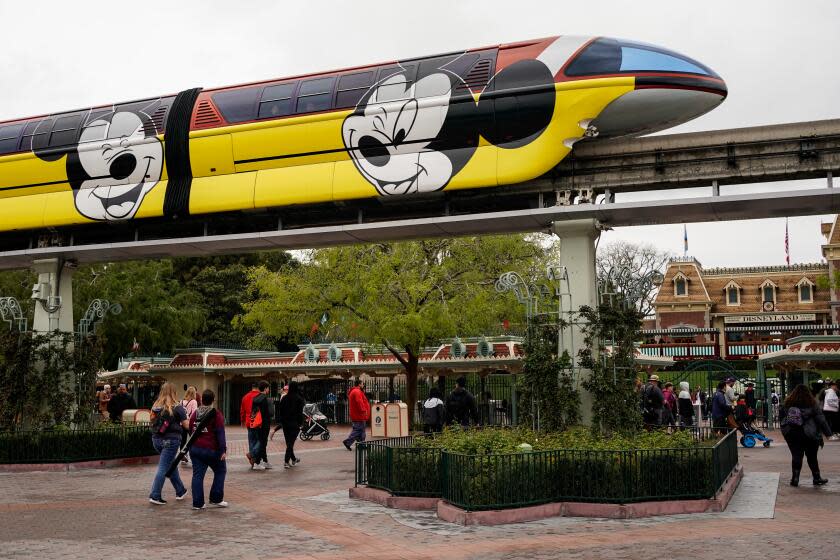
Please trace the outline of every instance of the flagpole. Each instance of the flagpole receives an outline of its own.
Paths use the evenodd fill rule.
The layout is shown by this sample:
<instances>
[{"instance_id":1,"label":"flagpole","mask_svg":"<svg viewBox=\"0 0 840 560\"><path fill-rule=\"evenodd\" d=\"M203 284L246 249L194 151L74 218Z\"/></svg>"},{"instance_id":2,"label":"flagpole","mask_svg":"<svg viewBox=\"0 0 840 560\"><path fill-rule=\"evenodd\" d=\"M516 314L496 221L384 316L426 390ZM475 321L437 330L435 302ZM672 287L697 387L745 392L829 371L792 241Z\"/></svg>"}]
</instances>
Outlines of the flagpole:
<instances>
[{"instance_id":1,"label":"flagpole","mask_svg":"<svg viewBox=\"0 0 840 560\"><path fill-rule=\"evenodd\" d=\"M785 239L784 243L785 247L786 262L787 266L790 266L790 261L789 240L788 219L786 216L785 231Z\"/></svg>"}]
</instances>

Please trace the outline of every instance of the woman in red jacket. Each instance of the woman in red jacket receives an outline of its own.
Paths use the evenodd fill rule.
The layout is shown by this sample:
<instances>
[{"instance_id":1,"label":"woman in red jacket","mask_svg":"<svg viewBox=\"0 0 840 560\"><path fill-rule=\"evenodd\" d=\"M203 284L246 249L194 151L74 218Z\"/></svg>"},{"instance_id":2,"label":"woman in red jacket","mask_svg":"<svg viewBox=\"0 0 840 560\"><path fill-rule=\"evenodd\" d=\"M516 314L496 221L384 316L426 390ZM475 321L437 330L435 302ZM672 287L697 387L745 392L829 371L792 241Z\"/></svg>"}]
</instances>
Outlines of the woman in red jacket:
<instances>
[{"instance_id":1,"label":"woman in red jacket","mask_svg":"<svg viewBox=\"0 0 840 560\"><path fill-rule=\"evenodd\" d=\"M366 434L366 424L370 417L370 405L364 390L364 383L360 380L356 380L348 395L350 417L352 424L352 430L348 437L342 442L348 451L352 449L352 444L356 441L364 441Z\"/></svg>"}]
</instances>

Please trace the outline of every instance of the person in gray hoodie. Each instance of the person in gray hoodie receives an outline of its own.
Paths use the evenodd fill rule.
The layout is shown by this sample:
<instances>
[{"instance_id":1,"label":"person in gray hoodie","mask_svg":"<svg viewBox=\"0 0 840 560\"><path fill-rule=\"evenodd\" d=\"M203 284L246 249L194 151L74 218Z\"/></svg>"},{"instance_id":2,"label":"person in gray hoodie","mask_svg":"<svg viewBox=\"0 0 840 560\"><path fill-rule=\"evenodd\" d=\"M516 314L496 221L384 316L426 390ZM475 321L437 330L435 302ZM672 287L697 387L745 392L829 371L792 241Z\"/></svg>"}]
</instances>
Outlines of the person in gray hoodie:
<instances>
[{"instance_id":1,"label":"person in gray hoodie","mask_svg":"<svg viewBox=\"0 0 840 560\"><path fill-rule=\"evenodd\" d=\"M691 397L689 382L682 381L684 382L680 382L680 391L678 395L678 413L680 417L680 423L684 426L694 426L694 408Z\"/></svg>"}]
</instances>

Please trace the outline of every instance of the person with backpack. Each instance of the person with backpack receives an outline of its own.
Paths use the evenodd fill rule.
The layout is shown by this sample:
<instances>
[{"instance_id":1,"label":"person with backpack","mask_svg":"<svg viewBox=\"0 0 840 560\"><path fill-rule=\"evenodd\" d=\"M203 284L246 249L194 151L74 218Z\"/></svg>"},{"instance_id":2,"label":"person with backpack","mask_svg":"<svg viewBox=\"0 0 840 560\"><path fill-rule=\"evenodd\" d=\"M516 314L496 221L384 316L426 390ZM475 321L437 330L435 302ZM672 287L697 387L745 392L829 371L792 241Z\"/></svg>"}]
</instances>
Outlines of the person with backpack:
<instances>
[{"instance_id":1,"label":"person with backpack","mask_svg":"<svg viewBox=\"0 0 840 560\"><path fill-rule=\"evenodd\" d=\"M471 422L477 426L480 422L479 416L474 396L466 389L466 379L463 375L456 379L456 386L447 398L445 405L447 423L454 424L458 424L465 428L469 427Z\"/></svg>"},{"instance_id":2,"label":"person with backpack","mask_svg":"<svg viewBox=\"0 0 840 560\"><path fill-rule=\"evenodd\" d=\"M840 423L840 395L838 395L838 385L837 381L831 381L824 398L822 409L825 417L832 431L832 434L829 439L833 441L838 439L836 435L840 429L837 428Z\"/></svg>"},{"instance_id":3,"label":"person with backpack","mask_svg":"<svg viewBox=\"0 0 840 560\"><path fill-rule=\"evenodd\" d=\"M259 393L257 382L253 382L249 392L245 394L241 400L240 407L240 424L246 428L248 441L248 450L246 453L246 457L249 463L251 469L253 469L255 464L254 457L258 449L259 441L259 430L250 428L249 426L252 409L253 400Z\"/></svg>"},{"instance_id":4,"label":"person with backpack","mask_svg":"<svg viewBox=\"0 0 840 560\"><path fill-rule=\"evenodd\" d=\"M178 453L183 430L187 429L189 424L184 407L178 403L175 387L172 383L167 382L162 385L157 399L152 406L152 420L150 428L154 448L160 455L158 466L153 482L149 498L150 503L157 505L163 505L167 503L162 494L165 479L169 478L175 490L177 500L182 500L188 491L182 482L177 468L168 473L169 468Z\"/></svg>"},{"instance_id":5,"label":"person with backpack","mask_svg":"<svg viewBox=\"0 0 840 560\"><path fill-rule=\"evenodd\" d=\"M228 503L224 500L224 484L226 476L226 455L227 449L223 414L213 406L215 395L212 390L206 389L201 395L202 406L198 407L190 416L189 425L190 432L194 432L198 428L202 429L190 448L189 453L193 463L192 490L193 510L202 510L206 508L204 497L204 489L203 484L205 475L208 468L214 472L209 497L209 504L214 507L221 508L228 507Z\"/></svg>"},{"instance_id":6,"label":"person with backpack","mask_svg":"<svg viewBox=\"0 0 840 560\"><path fill-rule=\"evenodd\" d=\"M428 434L432 433L441 432L444 424L446 414L444 402L441 398L442 394L439 388L434 387L430 390L428 399L424 401L422 411L422 418L424 429L424 433Z\"/></svg>"},{"instance_id":7,"label":"person with backpack","mask_svg":"<svg viewBox=\"0 0 840 560\"><path fill-rule=\"evenodd\" d=\"M795 487L799 485L799 479L804 455L812 472L813 484L817 486L825 484L829 481L821 476L818 460L818 450L825 444L821 435L831 436L832 432L816 400L805 385L801 384L795 387L780 409L781 430L791 454L792 474L790 485Z\"/></svg>"},{"instance_id":8,"label":"person with backpack","mask_svg":"<svg viewBox=\"0 0 840 560\"><path fill-rule=\"evenodd\" d=\"M287 392L278 405L278 424L271 435L272 439L278 429L282 428L284 436L286 447L284 459L284 468L287 469L297 465L301 461L294 455L294 446L301 429L304 419L303 411L305 403L305 399L301 396L299 384L292 380L287 386Z\"/></svg>"},{"instance_id":9,"label":"person with backpack","mask_svg":"<svg viewBox=\"0 0 840 560\"><path fill-rule=\"evenodd\" d=\"M659 386L659 377L654 374L649 376L648 383L642 393L642 412L644 424L650 426L658 426L662 424L664 401L664 396Z\"/></svg>"},{"instance_id":10,"label":"person with backpack","mask_svg":"<svg viewBox=\"0 0 840 560\"><path fill-rule=\"evenodd\" d=\"M256 448L252 450L253 470L268 470L273 468L268 459L267 454L267 447L270 430L270 426L273 415L273 405L268 397L270 386L268 382L263 380L259 382L258 387L259 393L253 398L248 428L256 430L257 442Z\"/></svg>"},{"instance_id":11,"label":"person with backpack","mask_svg":"<svg viewBox=\"0 0 840 560\"><path fill-rule=\"evenodd\" d=\"M731 405L726 393L727 389L727 384L724 380L718 383L716 392L712 399L711 407L712 425L719 433L730 428L729 417L733 412L733 408Z\"/></svg>"}]
</instances>

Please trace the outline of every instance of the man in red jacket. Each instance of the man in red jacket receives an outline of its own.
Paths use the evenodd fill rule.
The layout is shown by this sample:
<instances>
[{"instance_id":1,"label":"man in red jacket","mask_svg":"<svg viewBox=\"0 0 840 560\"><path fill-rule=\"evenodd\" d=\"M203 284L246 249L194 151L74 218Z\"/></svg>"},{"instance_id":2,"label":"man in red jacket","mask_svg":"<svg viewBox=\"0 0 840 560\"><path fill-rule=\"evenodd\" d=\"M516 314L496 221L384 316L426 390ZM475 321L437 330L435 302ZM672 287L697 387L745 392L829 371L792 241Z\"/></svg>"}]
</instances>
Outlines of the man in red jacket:
<instances>
[{"instance_id":1,"label":"man in red jacket","mask_svg":"<svg viewBox=\"0 0 840 560\"><path fill-rule=\"evenodd\" d=\"M252 469L254 465L253 451L259 442L259 430L248 428L248 423L250 419L252 410L252 403L255 396L260 394L257 388L257 382L251 383L251 390L243 396L240 406L240 421L241 425L247 428L248 440L248 452L245 453Z\"/></svg>"},{"instance_id":2,"label":"man in red jacket","mask_svg":"<svg viewBox=\"0 0 840 560\"><path fill-rule=\"evenodd\" d=\"M358 441L364 441L366 436L366 424L370 417L370 405L364 390L364 383L360 380L356 380L348 395L350 417L352 424L352 430L348 437L342 442L348 451L352 449L353 442Z\"/></svg>"}]
</instances>

